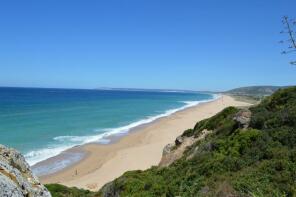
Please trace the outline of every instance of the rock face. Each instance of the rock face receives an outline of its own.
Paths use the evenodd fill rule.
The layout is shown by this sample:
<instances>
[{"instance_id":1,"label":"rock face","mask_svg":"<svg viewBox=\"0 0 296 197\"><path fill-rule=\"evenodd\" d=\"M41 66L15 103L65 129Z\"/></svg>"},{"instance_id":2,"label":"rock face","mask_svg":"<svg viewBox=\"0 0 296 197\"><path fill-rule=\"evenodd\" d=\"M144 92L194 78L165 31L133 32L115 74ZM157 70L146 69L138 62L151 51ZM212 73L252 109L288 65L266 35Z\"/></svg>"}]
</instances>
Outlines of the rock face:
<instances>
[{"instance_id":1,"label":"rock face","mask_svg":"<svg viewBox=\"0 0 296 197\"><path fill-rule=\"evenodd\" d=\"M170 165L175 161L181 158L182 157L184 152L187 148L187 147L191 146L196 142L205 138L205 136L212 132L204 129L200 134L200 135L196 137L192 136L188 137L184 136L180 136L176 138L175 143L175 144L167 144L163 150L163 154L161 160L159 164L160 167L166 167Z\"/></svg>"},{"instance_id":2,"label":"rock face","mask_svg":"<svg viewBox=\"0 0 296 197\"><path fill-rule=\"evenodd\" d=\"M251 118L251 111L247 109L243 109L241 110L237 113L233 119L238 123L240 128L248 128Z\"/></svg>"},{"instance_id":3,"label":"rock face","mask_svg":"<svg viewBox=\"0 0 296 197\"><path fill-rule=\"evenodd\" d=\"M167 154L171 153L175 145L171 143L169 144L168 144L164 147L163 152L163 156L167 155Z\"/></svg>"},{"instance_id":4,"label":"rock face","mask_svg":"<svg viewBox=\"0 0 296 197\"><path fill-rule=\"evenodd\" d=\"M114 182L109 182L111 183L108 183L103 187L101 193L102 191L102 197L120 197L120 193L119 195L120 192L116 189L115 184Z\"/></svg>"},{"instance_id":5,"label":"rock face","mask_svg":"<svg viewBox=\"0 0 296 197\"><path fill-rule=\"evenodd\" d=\"M0 196L3 197L51 197L51 194L49 192L39 181L33 174L28 164L20 153L13 149L8 148L0 144Z\"/></svg>"},{"instance_id":6,"label":"rock face","mask_svg":"<svg viewBox=\"0 0 296 197\"><path fill-rule=\"evenodd\" d=\"M184 137L182 136L178 136L175 141L175 145L177 146L182 144L184 141Z\"/></svg>"}]
</instances>

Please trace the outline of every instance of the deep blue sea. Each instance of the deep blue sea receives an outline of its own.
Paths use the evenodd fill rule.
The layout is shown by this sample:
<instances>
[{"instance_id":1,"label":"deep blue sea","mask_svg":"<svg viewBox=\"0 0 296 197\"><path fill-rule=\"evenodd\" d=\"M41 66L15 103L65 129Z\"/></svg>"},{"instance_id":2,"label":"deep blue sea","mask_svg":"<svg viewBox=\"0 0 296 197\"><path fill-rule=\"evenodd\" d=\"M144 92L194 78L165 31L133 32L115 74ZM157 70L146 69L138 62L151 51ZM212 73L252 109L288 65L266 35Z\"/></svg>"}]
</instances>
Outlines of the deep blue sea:
<instances>
[{"instance_id":1,"label":"deep blue sea","mask_svg":"<svg viewBox=\"0 0 296 197\"><path fill-rule=\"evenodd\" d=\"M130 129L143 124L151 122L161 117L167 116L177 111L209 100L214 99L214 95L208 94L177 91L136 91L102 90L51 89L27 88L0 88L0 143L17 149L24 154L28 162L32 165L38 162L54 156L71 147L91 142L108 143L108 136L127 133Z\"/></svg>"}]
</instances>

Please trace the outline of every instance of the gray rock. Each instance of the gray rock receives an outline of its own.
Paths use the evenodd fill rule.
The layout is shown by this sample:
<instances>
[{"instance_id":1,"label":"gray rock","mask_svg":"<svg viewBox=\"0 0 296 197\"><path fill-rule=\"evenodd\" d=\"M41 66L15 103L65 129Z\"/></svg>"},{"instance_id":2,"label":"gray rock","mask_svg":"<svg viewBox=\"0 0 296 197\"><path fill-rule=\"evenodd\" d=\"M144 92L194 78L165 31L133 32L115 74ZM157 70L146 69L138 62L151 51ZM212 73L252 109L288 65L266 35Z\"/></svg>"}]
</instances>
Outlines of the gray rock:
<instances>
[{"instance_id":1,"label":"gray rock","mask_svg":"<svg viewBox=\"0 0 296 197\"><path fill-rule=\"evenodd\" d=\"M0 145L0 196L7 197L21 197L25 196L34 197L50 197L51 195L49 192L39 181L33 174L28 164L25 159L20 153L13 149Z\"/></svg>"},{"instance_id":2,"label":"gray rock","mask_svg":"<svg viewBox=\"0 0 296 197\"><path fill-rule=\"evenodd\" d=\"M177 146L183 143L184 139L184 137L182 136L178 136L175 141L175 145Z\"/></svg>"},{"instance_id":3,"label":"gray rock","mask_svg":"<svg viewBox=\"0 0 296 197\"><path fill-rule=\"evenodd\" d=\"M118 188L116 188L114 181L109 183L108 183L102 187L101 192L102 192L102 196L105 197L120 197L119 191Z\"/></svg>"},{"instance_id":4,"label":"gray rock","mask_svg":"<svg viewBox=\"0 0 296 197\"><path fill-rule=\"evenodd\" d=\"M1 173L0 174L0 196L3 196L20 197L24 196L24 194L21 189L22 188L18 187L13 180L6 176Z\"/></svg>"},{"instance_id":5,"label":"gray rock","mask_svg":"<svg viewBox=\"0 0 296 197\"><path fill-rule=\"evenodd\" d=\"M171 153L172 150L174 146L174 144L168 144L164 147L163 152L163 156L167 155L167 154Z\"/></svg>"},{"instance_id":6,"label":"gray rock","mask_svg":"<svg viewBox=\"0 0 296 197\"><path fill-rule=\"evenodd\" d=\"M247 128L249 125L251 118L251 111L247 109L243 109L241 110L235 115L233 119L238 123L240 128Z\"/></svg>"}]
</instances>

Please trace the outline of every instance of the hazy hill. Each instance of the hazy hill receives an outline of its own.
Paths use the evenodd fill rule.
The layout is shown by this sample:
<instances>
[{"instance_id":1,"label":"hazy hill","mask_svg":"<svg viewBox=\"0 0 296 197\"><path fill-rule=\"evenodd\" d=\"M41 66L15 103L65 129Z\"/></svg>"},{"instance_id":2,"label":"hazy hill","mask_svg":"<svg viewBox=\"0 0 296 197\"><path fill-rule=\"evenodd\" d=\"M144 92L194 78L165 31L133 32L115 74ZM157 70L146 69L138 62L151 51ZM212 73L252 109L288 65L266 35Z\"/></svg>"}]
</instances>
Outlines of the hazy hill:
<instances>
[{"instance_id":1,"label":"hazy hill","mask_svg":"<svg viewBox=\"0 0 296 197\"><path fill-rule=\"evenodd\" d=\"M243 87L237 88L227 91L226 92L226 93L235 95L239 95L256 96L268 96L272 94L277 90L280 88L283 88L280 86L250 86L248 87Z\"/></svg>"}]
</instances>

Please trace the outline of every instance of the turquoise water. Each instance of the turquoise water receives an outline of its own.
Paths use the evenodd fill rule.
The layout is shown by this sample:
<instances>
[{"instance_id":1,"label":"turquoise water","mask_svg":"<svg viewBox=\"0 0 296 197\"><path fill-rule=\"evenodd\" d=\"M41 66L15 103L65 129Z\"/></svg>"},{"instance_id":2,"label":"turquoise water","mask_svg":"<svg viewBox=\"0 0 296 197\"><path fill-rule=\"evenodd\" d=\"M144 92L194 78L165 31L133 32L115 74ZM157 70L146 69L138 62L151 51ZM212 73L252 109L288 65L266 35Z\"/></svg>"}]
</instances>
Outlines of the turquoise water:
<instances>
[{"instance_id":1,"label":"turquoise water","mask_svg":"<svg viewBox=\"0 0 296 197\"><path fill-rule=\"evenodd\" d=\"M208 100L213 99L214 95L208 94L187 92L143 91L93 90L50 89L24 88L0 88L0 143L17 149L24 154L28 162L32 165L43 160L56 155L71 147L91 142L108 143L108 136L127 133L130 129L143 124L148 123L158 118L166 116L176 111Z\"/></svg>"}]
</instances>

